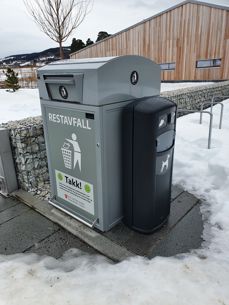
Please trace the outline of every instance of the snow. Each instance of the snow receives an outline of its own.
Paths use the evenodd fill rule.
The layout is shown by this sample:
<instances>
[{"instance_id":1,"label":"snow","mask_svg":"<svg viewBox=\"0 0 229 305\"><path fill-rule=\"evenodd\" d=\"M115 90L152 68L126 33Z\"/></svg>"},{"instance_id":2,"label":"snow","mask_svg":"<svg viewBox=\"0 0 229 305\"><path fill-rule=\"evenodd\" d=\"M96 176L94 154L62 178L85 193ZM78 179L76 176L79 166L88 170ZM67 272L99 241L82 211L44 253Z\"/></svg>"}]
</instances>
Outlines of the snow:
<instances>
[{"instance_id":1,"label":"snow","mask_svg":"<svg viewBox=\"0 0 229 305\"><path fill-rule=\"evenodd\" d=\"M0 89L0 103L1 107L0 116L0 123L4 123L10 120L19 120L30 116L34 116L41 115L41 112L39 98L39 94L37 89L21 89L13 93L8 92L4 89Z\"/></svg>"},{"instance_id":2,"label":"snow","mask_svg":"<svg viewBox=\"0 0 229 305\"><path fill-rule=\"evenodd\" d=\"M20 67L32 65L32 62L31 61L27 61L27 62L22 63L21 62Z\"/></svg>"},{"instance_id":3,"label":"snow","mask_svg":"<svg viewBox=\"0 0 229 305\"><path fill-rule=\"evenodd\" d=\"M44 257L33 254L20 254L9 256L0 255L0 305L53 305L89 304L102 305L122 304L145 305L155 304L162 305L217 305L229 305L229 177L229 164L228 160L229 152L229 100L225 100L224 117L222 130L218 129L220 107L217 105L213 107L214 118L212 138L212 149L207 150L208 123L209 117L204 115L202 125L199 124L199 114L191 114L177 119L177 132L175 152L173 183L180 185L187 190L202 199L201 209L205 223L203 236L205 240L201 249L195 250L169 258L158 257L148 260L144 258L136 257L114 264L102 256L86 255L78 250L74 249L68 251L59 260L49 257ZM4 93L0 90L0 100L2 104L2 96L8 94L4 104L8 104L10 108L5 107L6 113L3 118L1 110L1 120L13 119L20 113L19 109L24 109L24 117L33 113L32 107L37 110L32 114L37 115L38 97L36 90L26 91L21 90L14 94ZM13 104L17 107L16 115Z\"/></svg>"},{"instance_id":4,"label":"snow","mask_svg":"<svg viewBox=\"0 0 229 305\"><path fill-rule=\"evenodd\" d=\"M211 212L209 220L210 224L215 227L211 231L211 243L210 248L217 248L226 253L229 249L229 243L222 242L224 240L229 241L229 223L228 219L229 215L229 165L228 161L229 151L229 99L224 102L224 117L222 130L218 129L220 116L220 108L218 104L214 108L212 143L212 148L207 150L207 142L209 118L208 115L204 116L203 125L198 124L199 120L199 114L195 113L178 119L174 169L174 183L182 185L185 189L194 194L199 198L203 198L206 202L202 207L202 211L205 215L208 208ZM205 230L205 235L209 233Z\"/></svg>"},{"instance_id":5,"label":"snow","mask_svg":"<svg viewBox=\"0 0 229 305\"><path fill-rule=\"evenodd\" d=\"M3 74L4 69L0 69L0 81L4 81L6 78L4 72Z\"/></svg>"},{"instance_id":6,"label":"snow","mask_svg":"<svg viewBox=\"0 0 229 305\"><path fill-rule=\"evenodd\" d=\"M1 276L0 281L1 305L32 305L52 305L71 305L75 304L90 305L103 305L156 304L175 305L198 304L205 305L228 304L228 275L229 271L228 262L211 257L202 260L195 255L189 255L182 257L165 258L157 257L149 261L139 257L130 259L118 264L111 264L104 258L100 256L92 256L84 255L75 249L66 253L64 257L58 260L48 257L39 257L35 255L16 255L1 258Z\"/></svg>"}]
</instances>

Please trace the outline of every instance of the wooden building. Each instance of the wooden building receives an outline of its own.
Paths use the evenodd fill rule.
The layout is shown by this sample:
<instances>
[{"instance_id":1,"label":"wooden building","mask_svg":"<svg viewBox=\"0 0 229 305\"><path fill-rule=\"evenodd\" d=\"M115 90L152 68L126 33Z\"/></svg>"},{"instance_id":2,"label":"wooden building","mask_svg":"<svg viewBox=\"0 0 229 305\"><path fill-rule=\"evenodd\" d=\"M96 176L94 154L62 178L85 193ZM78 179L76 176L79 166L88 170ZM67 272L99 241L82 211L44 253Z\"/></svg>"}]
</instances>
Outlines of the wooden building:
<instances>
[{"instance_id":1,"label":"wooden building","mask_svg":"<svg viewBox=\"0 0 229 305\"><path fill-rule=\"evenodd\" d=\"M70 58L86 58L123 55L141 55L149 58L161 65L162 75L162 80L166 81L187 80L224 80L229 79L229 7L226 7L208 3L190 0L181 3L113 35L101 41L72 54Z\"/></svg>"}]
</instances>

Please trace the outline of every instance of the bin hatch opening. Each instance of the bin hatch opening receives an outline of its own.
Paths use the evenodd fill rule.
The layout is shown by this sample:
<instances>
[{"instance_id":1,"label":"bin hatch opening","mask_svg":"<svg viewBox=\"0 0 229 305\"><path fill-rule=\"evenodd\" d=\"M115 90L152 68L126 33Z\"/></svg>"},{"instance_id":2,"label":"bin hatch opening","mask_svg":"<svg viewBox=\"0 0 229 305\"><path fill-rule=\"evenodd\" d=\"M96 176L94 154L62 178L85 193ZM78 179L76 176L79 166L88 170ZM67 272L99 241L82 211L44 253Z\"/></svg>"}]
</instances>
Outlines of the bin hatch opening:
<instances>
[{"instance_id":1,"label":"bin hatch opening","mask_svg":"<svg viewBox=\"0 0 229 305\"><path fill-rule=\"evenodd\" d=\"M48 94L50 100L65 102L70 102L81 103L83 98L83 74L81 73L77 73L75 74L68 74L48 75L44 75L44 80Z\"/></svg>"}]
</instances>

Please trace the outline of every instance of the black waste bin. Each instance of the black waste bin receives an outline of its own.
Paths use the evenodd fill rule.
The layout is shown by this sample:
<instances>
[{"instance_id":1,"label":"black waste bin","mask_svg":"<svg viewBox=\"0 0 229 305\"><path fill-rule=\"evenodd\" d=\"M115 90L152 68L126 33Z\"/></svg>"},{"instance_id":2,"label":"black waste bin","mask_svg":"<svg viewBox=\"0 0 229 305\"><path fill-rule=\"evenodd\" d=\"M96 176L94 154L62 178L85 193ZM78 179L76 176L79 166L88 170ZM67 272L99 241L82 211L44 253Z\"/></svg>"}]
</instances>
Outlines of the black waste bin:
<instances>
[{"instance_id":1,"label":"black waste bin","mask_svg":"<svg viewBox=\"0 0 229 305\"><path fill-rule=\"evenodd\" d=\"M155 96L153 97L141 98L130 103L125 109L123 113L123 190L124 212L124 223L133 229L145 233L150 233L162 226L168 218L170 210L173 156L175 138L176 118L176 104L166 98Z\"/></svg>"}]
</instances>

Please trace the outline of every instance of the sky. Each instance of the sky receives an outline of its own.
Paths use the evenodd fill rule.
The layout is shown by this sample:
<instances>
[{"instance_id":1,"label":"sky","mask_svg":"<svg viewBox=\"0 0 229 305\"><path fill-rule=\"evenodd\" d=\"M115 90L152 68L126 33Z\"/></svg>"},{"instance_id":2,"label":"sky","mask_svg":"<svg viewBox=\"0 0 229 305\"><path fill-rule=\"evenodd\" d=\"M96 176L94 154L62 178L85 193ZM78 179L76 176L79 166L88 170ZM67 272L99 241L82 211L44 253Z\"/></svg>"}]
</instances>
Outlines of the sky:
<instances>
[{"instance_id":1,"label":"sky","mask_svg":"<svg viewBox=\"0 0 229 305\"><path fill-rule=\"evenodd\" d=\"M95 0L91 11L86 17L82 24L74 31L64 45L68 47L71 43L73 37L86 41L89 37L94 41L96 38L99 31L106 31L111 34L113 34L155 14L179 3L183 0L176 0L172 1L166 0ZM38 52L51 47L55 47L58 45L51 40L42 32L39 29L32 19L28 14L24 5L23 0L0 0L0 10L1 14L0 23L0 58L11 55L34 52ZM222 5L229 6L229 0L203 0L206 2Z\"/></svg>"}]
</instances>

